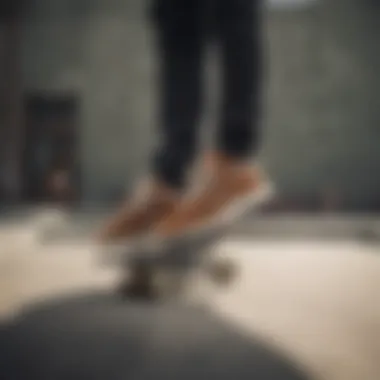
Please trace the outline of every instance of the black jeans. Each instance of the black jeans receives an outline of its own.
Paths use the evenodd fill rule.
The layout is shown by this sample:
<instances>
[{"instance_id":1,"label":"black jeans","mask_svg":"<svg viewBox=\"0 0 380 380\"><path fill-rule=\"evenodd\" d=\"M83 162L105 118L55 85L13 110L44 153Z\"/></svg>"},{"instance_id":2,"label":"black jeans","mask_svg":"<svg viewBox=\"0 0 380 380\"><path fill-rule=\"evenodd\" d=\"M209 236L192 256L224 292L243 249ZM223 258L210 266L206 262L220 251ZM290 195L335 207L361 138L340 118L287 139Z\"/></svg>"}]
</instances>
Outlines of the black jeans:
<instances>
[{"instance_id":1,"label":"black jeans","mask_svg":"<svg viewBox=\"0 0 380 380\"><path fill-rule=\"evenodd\" d=\"M258 147L262 73L261 0L154 0L152 16L157 38L159 69L160 129L161 141L154 157L154 170L157 176L170 185L176 187L182 186L186 179L186 174L198 148L198 136L203 96L203 74L205 49L210 42L216 43L221 61L223 94L217 136L217 149L233 156L243 157L255 154Z\"/></svg>"}]
</instances>

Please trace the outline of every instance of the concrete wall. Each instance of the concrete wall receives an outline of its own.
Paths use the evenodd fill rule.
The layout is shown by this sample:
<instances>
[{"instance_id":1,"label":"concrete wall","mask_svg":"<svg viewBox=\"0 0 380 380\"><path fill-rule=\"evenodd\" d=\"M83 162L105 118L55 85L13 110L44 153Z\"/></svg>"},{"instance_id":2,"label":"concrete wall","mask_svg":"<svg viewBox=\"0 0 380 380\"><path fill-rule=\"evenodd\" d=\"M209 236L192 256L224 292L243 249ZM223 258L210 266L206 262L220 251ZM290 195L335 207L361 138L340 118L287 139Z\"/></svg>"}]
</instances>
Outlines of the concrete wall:
<instances>
[{"instance_id":1,"label":"concrete wall","mask_svg":"<svg viewBox=\"0 0 380 380\"><path fill-rule=\"evenodd\" d=\"M270 42L271 78L268 100L267 136L262 154L282 187L291 193L312 194L326 187L341 192L349 204L364 207L377 200L380 187L379 176L376 172L380 159L378 147L378 122L380 115L376 103L379 96L378 76L376 66L379 60L379 50L376 43L380 32L374 23L380 8L370 7L368 3L351 0L343 1L337 0L322 2L315 8L297 15L284 13L272 15L269 20L268 33Z\"/></svg>"},{"instance_id":2,"label":"concrete wall","mask_svg":"<svg viewBox=\"0 0 380 380\"><path fill-rule=\"evenodd\" d=\"M380 157L377 147L379 111L376 106L379 90L376 70L378 29L375 24L376 5L371 11L368 1L340 0L321 1L313 6L296 11L288 10L271 11L267 13L267 33L269 44L270 80L262 157L284 195L314 196L326 188L337 189L350 204L363 207L378 200L380 185L380 175L375 173ZM152 87L152 54L149 30L144 20L145 1L139 0L33 0L25 16L23 56L24 74L27 89L77 92L81 102L81 159L84 195L87 200L105 200L121 190L143 171L154 139L154 103Z\"/></svg>"},{"instance_id":3,"label":"concrete wall","mask_svg":"<svg viewBox=\"0 0 380 380\"><path fill-rule=\"evenodd\" d=\"M141 20L142 10L140 1L109 0L105 1L82 1L36 0L25 18L24 31L24 73L27 89L42 89L48 91L68 91L77 92L81 102L81 150L80 155L82 168L84 193L86 198L99 200L110 196L139 171L151 138L150 63L147 30Z\"/></svg>"}]
</instances>

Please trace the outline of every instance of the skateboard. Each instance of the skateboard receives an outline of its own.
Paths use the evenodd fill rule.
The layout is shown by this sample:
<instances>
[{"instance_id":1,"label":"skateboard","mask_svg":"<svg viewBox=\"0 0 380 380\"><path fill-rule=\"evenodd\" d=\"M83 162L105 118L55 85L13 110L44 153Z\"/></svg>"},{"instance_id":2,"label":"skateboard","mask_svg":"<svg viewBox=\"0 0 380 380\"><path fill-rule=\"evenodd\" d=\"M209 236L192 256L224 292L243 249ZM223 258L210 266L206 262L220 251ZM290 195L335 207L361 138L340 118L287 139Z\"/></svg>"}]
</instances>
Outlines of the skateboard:
<instances>
[{"instance_id":1,"label":"skateboard","mask_svg":"<svg viewBox=\"0 0 380 380\"><path fill-rule=\"evenodd\" d=\"M226 284L233 278L236 273L233 263L221 258L214 259L212 254L217 245L226 234L230 226L220 226L183 239L168 243L165 247L154 253L141 251L130 252L123 257L121 263L123 275L121 283L118 289L120 295L127 298L152 300L167 299L174 299L182 294L186 285L194 273L201 273L213 282L221 286Z\"/></svg>"},{"instance_id":2,"label":"skateboard","mask_svg":"<svg viewBox=\"0 0 380 380\"><path fill-rule=\"evenodd\" d=\"M121 263L125 276L119 289L122 295L127 297L157 299L176 294L180 295L190 275L196 271L201 272L218 285L227 285L235 276L237 271L233 263L221 258L216 259L212 254L217 245L224 237L228 236L233 226L244 219L250 212L259 210L271 200L274 194L274 189L271 184L264 187L260 195L256 196L255 202L249 201L248 205L242 205L244 212L239 211L236 217L219 221L218 224L171 242L165 243L165 247L151 250L144 251L137 249L122 256Z\"/></svg>"}]
</instances>

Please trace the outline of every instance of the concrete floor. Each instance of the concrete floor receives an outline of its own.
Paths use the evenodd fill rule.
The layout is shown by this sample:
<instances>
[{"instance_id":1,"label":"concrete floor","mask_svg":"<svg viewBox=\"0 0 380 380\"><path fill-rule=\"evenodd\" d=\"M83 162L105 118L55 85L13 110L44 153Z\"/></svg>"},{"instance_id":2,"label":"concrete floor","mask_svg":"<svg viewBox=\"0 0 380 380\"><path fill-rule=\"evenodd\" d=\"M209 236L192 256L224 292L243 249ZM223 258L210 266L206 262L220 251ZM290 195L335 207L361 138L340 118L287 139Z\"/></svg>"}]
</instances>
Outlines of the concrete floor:
<instances>
[{"instance_id":1,"label":"concrete floor","mask_svg":"<svg viewBox=\"0 0 380 380\"><path fill-rule=\"evenodd\" d=\"M221 242L212 255L226 257L233 262L238 270L238 276L227 287L221 287L208 281L196 272L192 277L182 303L144 307L129 303L127 307L119 300L118 312L112 312L114 329L121 317L136 313L143 319L150 315L158 315L158 307L168 317L161 317L159 324L162 337L155 341L156 349L165 351L170 342L183 339L182 347L187 347L187 340L179 332L173 337L173 326L177 324L178 330L186 315L193 313L194 308L200 308L253 343L262 340L266 345L283 353L316 379L325 380L375 380L380 378L380 244L374 242L368 243L348 239L335 241L278 239L255 240L239 237ZM99 265L93 247L86 241L70 241L47 244L38 240L39 225L30 221L2 227L0 234L0 314L2 318L16 321L15 317L26 316L40 301L44 305L53 305L64 295L66 300L81 299L84 304L87 295L99 295L98 307L107 310L117 307L111 301L116 299L112 291L120 276L115 268L106 268ZM191 326L195 331L206 328L194 314ZM67 331L76 331L75 323L71 321ZM93 317L91 311L82 311L90 321ZM145 334L143 340L149 342L150 338ZM154 319L147 325L159 323ZM229 345L227 337L223 344ZM141 378L149 378L141 374ZM292 379L298 377L282 377ZM172 322L162 322L167 319Z\"/></svg>"}]
</instances>

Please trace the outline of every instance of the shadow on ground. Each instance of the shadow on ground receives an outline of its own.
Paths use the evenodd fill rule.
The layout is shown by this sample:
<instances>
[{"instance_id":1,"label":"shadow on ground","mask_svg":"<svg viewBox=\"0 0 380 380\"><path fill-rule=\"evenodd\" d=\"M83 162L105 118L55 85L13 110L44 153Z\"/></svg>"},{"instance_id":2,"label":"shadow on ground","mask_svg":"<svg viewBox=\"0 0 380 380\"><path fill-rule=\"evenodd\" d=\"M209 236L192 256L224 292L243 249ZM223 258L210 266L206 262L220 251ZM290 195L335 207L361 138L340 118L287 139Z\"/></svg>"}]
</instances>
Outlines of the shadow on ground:
<instances>
[{"instance_id":1,"label":"shadow on ground","mask_svg":"<svg viewBox=\"0 0 380 380\"><path fill-rule=\"evenodd\" d=\"M183 380L199 378L222 380L226 379L306 380L307 376L297 369L292 362L259 340L246 337L205 309L182 305L141 302L132 302L104 293L87 293L53 300L26 310L10 324L2 328L0 340L0 355L3 359L0 370L2 380L37 379L68 379L72 380L125 379L179 379Z\"/></svg>"}]
</instances>

